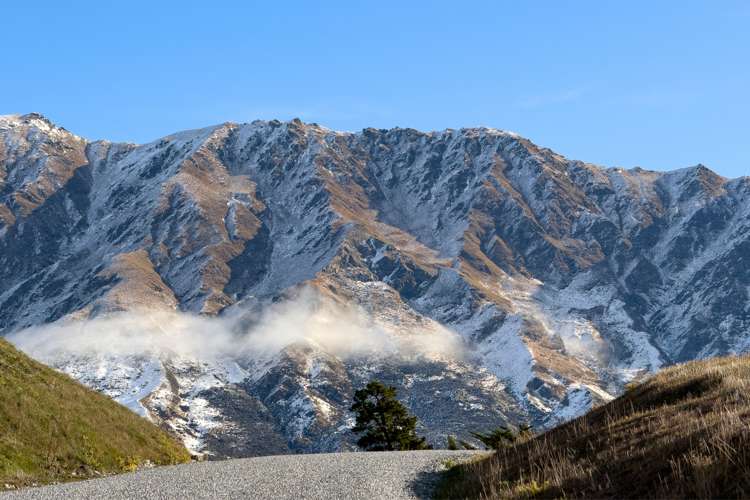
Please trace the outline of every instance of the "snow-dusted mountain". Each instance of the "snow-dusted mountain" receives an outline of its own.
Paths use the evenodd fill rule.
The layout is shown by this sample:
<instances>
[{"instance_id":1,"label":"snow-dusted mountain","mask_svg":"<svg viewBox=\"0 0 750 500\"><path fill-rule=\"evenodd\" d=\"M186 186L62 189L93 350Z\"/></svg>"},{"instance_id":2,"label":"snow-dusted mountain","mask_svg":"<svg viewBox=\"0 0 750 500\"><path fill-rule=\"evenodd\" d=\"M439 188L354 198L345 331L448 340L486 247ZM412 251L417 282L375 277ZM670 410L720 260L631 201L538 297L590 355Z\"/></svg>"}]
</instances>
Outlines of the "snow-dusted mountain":
<instances>
[{"instance_id":1,"label":"snow-dusted mountain","mask_svg":"<svg viewBox=\"0 0 750 500\"><path fill-rule=\"evenodd\" d=\"M483 128L424 133L409 128L342 133L297 120L228 124L175 134L145 145L90 142L34 114L0 117L0 330L24 349L179 433L193 449L222 457L351 447L349 404L353 390L375 376L397 386L433 443L441 446L447 433L463 435L505 421L530 421L539 427L575 416L596 402L608 399L632 378L670 363L750 349L750 178L726 180L701 165L668 173L603 168L562 157L512 133Z\"/></svg>"}]
</instances>

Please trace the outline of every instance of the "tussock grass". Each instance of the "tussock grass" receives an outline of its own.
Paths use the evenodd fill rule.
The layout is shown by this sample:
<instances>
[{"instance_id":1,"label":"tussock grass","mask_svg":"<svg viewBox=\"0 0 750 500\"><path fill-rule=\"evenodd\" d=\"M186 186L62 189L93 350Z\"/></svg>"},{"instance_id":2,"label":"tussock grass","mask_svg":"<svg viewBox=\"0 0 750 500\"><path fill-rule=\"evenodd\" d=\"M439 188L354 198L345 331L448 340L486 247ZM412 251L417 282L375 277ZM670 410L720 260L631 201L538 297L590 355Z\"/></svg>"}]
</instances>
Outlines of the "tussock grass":
<instances>
[{"instance_id":1,"label":"tussock grass","mask_svg":"<svg viewBox=\"0 0 750 500\"><path fill-rule=\"evenodd\" d=\"M621 397L582 416L532 439L498 450L495 455L478 463L457 466L448 472L438 494L440 498L750 498L750 356L723 358L685 364L666 369L643 383L629 388Z\"/></svg>"},{"instance_id":2,"label":"tussock grass","mask_svg":"<svg viewBox=\"0 0 750 500\"><path fill-rule=\"evenodd\" d=\"M174 439L156 426L105 396L88 389L68 377L32 360L0 338L0 491L4 488L71 480L133 470L148 462L155 464L170 464L188 461L190 457L186 449Z\"/></svg>"}]
</instances>

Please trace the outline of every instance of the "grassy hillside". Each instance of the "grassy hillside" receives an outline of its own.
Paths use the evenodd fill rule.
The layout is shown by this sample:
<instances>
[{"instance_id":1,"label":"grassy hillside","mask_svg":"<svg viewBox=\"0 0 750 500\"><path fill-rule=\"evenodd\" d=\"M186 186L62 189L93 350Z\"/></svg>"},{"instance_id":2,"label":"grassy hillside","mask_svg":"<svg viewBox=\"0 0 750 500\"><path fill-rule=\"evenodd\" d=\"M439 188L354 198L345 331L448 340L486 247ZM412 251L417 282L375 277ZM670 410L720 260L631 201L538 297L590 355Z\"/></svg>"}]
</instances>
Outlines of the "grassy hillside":
<instances>
[{"instance_id":1,"label":"grassy hillside","mask_svg":"<svg viewBox=\"0 0 750 500\"><path fill-rule=\"evenodd\" d=\"M666 369L647 381L628 390L623 396L577 419L530 440L501 450L488 459L477 463L455 467L448 472L438 496L446 498L583 498L750 498L750 357L730 357L701 362L694 362Z\"/></svg>"},{"instance_id":2,"label":"grassy hillside","mask_svg":"<svg viewBox=\"0 0 750 500\"><path fill-rule=\"evenodd\" d=\"M0 490L5 484L17 486L80 479L98 475L132 470L147 460L155 464L168 464L189 461L189 454L184 447L159 428L108 398L84 387L68 377L32 360L0 338Z\"/></svg>"}]
</instances>

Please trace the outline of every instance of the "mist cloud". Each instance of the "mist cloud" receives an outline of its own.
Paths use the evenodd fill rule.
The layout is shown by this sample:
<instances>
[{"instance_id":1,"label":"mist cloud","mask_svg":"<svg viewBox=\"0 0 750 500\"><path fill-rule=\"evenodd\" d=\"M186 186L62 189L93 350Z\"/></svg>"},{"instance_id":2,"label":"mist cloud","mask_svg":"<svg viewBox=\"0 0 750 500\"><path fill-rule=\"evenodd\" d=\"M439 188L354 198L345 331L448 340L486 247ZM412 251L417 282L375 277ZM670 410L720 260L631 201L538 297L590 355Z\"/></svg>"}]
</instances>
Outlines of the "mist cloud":
<instances>
[{"instance_id":1,"label":"mist cloud","mask_svg":"<svg viewBox=\"0 0 750 500\"><path fill-rule=\"evenodd\" d=\"M355 307L347 307L322 298L308 289L292 300L270 305L251 321L239 311L226 317L209 317L171 311L137 311L121 312L84 320L62 320L55 323L23 330L10 335L8 339L33 357L51 363L75 356L123 356L172 357L202 360L225 358L259 360L272 356L291 344L303 342L345 359L358 356L410 359L419 357L456 358L462 356L461 338L434 322L413 328L382 320Z\"/></svg>"}]
</instances>

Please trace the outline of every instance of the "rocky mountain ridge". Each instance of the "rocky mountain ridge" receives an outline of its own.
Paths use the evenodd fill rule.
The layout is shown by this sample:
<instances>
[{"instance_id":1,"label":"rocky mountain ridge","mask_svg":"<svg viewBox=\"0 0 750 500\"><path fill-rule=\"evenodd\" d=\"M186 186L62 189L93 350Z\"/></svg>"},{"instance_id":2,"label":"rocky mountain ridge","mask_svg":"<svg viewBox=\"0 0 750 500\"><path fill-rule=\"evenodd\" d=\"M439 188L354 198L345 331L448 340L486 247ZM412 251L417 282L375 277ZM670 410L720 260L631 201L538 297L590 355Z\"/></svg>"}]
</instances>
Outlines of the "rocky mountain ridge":
<instances>
[{"instance_id":1,"label":"rocky mountain ridge","mask_svg":"<svg viewBox=\"0 0 750 500\"><path fill-rule=\"evenodd\" d=\"M608 169L565 158L510 132L481 128L425 133L410 129L370 130L346 134L296 120L234 123L178 133L142 146L81 139L37 114L0 117L0 330L23 348L179 433L193 449L229 457L280 451L320 451L350 447L348 406L353 388L376 376L398 386L436 445L446 436L509 421L528 420L541 427L576 415L617 393L631 378L674 362L748 350L750 343L750 178L724 179L701 165L672 172ZM232 330L246 332L270 305L296 300L309 293L301 326L354 309L365 327L393 344L398 357L373 350L346 354L304 335L259 361L255 355L179 356L163 352L117 354L103 349L83 354L60 347L52 354L34 339L40 324L68 324L130 312L142 318L165 311L235 319ZM449 338L461 349L432 349Z\"/></svg>"}]
</instances>

